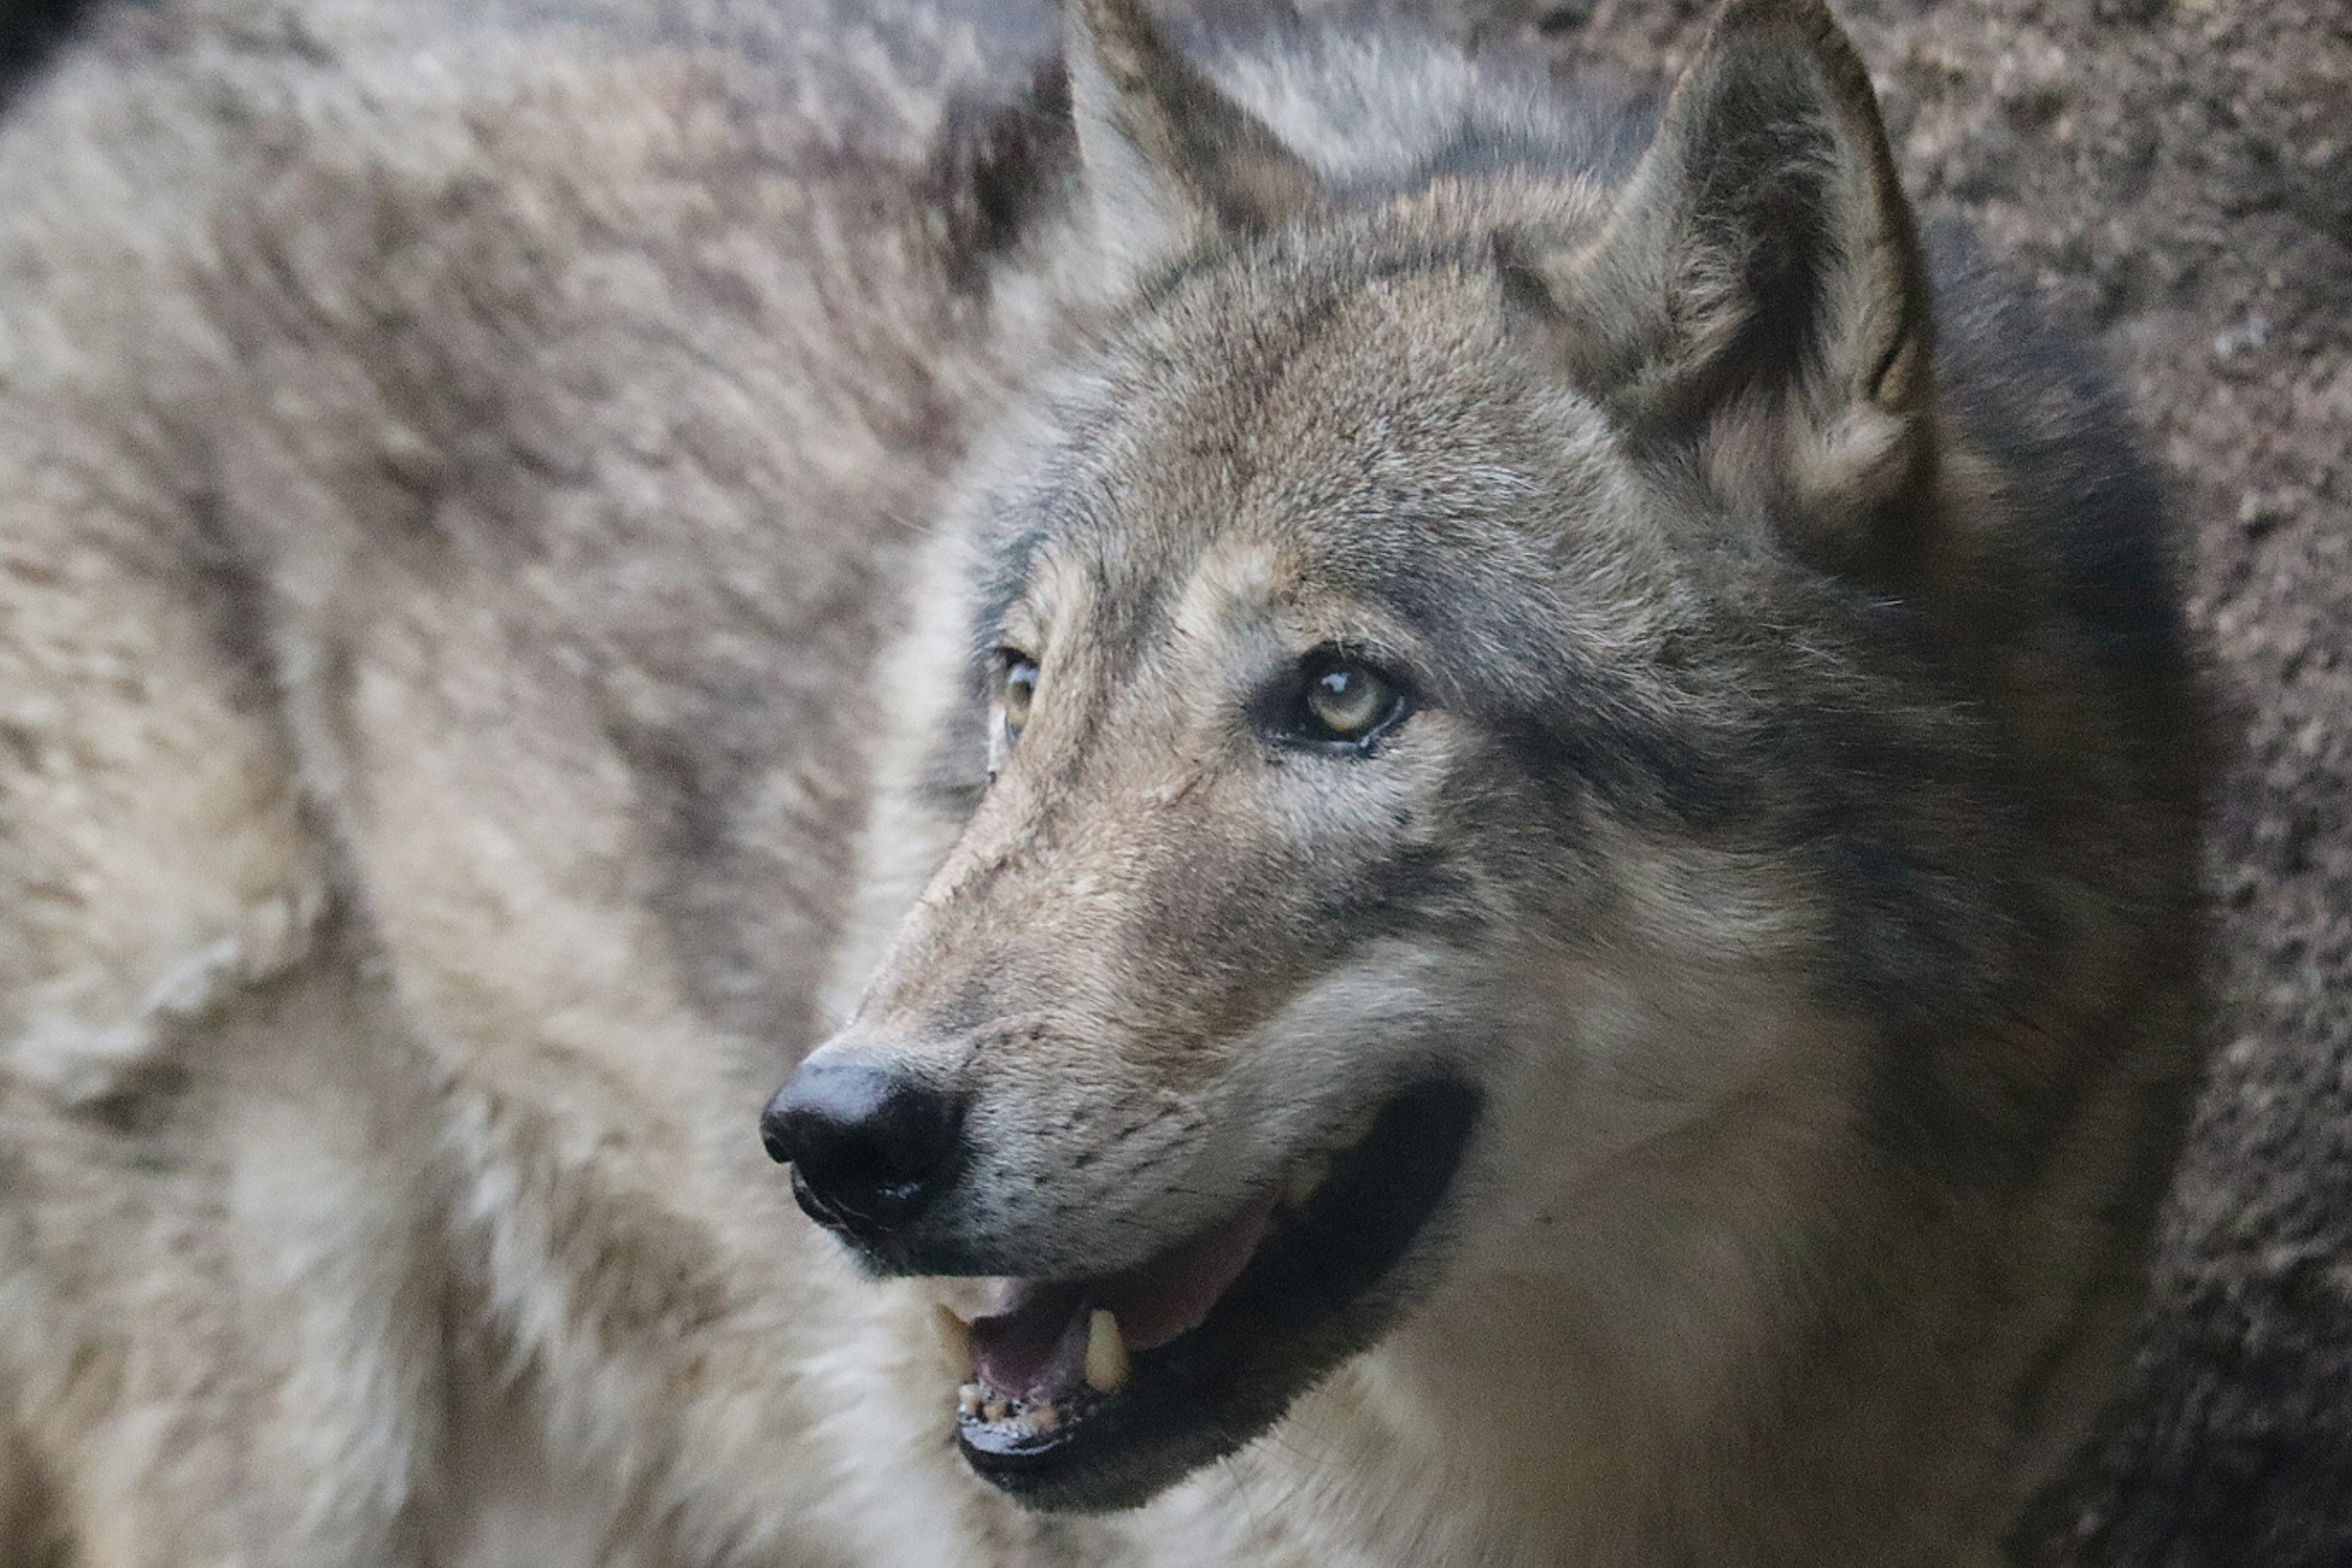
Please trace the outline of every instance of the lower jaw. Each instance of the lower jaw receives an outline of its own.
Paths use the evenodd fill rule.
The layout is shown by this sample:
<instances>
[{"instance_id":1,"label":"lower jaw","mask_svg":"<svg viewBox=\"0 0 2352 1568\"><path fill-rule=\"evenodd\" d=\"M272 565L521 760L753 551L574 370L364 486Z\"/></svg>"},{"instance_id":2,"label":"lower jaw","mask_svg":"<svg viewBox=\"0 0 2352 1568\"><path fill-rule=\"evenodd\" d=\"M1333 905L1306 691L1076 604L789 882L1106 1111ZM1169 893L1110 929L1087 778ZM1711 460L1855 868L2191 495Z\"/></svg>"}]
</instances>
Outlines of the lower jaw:
<instances>
[{"instance_id":1,"label":"lower jaw","mask_svg":"<svg viewBox=\"0 0 2352 1568\"><path fill-rule=\"evenodd\" d=\"M1164 1346L1135 1354L1115 1394L1081 1385L1055 1395L1049 1411L1022 1408L984 1388L966 1389L959 1419L959 1447L976 1473L1026 1505L1044 1510L1101 1511L1135 1506L1269 1428L1297 1398L1346 1357L1371 1343L1391 1321L1411 1282L1398 1278L1448 1189L1477 1117L1477 1093L1463 1083L1444 1079L1408 1090L1389 1101L1356 1153L1341 1163L1301 1219L1273 1236L1203 1323Z\"/></svg>"},{"instance_id":2,"label":"lower jaw","mask_svg":"<svg viewBox=\"0 0 2352 1568\"><path fill-rule=\"evenodd\" d=\"M960 1435L960 1448L975 1473L1024 1506L1043 1511L1109 1512L1140 1506L1194 1470L1238 1449L1251 1434L1232 1430L1217 1419L1170 1419L1126 1410L1098 1410L1080 1418L1089 1423L1088 1453L1082 1458L1024 1452L1016 1447L997 1447L968 1432Z\"/></svg>"}]
</instances>

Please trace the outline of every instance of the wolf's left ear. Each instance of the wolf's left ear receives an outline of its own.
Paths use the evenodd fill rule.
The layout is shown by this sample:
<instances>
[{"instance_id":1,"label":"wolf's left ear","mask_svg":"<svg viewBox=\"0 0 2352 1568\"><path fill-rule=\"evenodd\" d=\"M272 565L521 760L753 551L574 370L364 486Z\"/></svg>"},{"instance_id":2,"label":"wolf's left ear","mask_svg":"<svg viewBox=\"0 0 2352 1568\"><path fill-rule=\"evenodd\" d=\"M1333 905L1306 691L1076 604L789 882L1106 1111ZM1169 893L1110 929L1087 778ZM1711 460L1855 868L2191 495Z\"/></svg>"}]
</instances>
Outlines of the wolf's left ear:
<instances>
[{"instance_id":1,"label":"wolf's left ear","mask_svg":"<svg viewBox=\"0 0 2352 1568\"><path fill-rule=\"evenodd\" d=\"M1792 448L1778 455L1809 506L1852 513L1889 498L1917 472L1931 443L1933 315L1925 266L1864 68L1820 0L1729 0L1666 108L1661 127L1598 242L1534 267L1574 330L1567 334L1577 377L1633 426L1701 428L1732 408L1768 409Z\"/></svg>"},{"instance_id":2,"label":"wolf's left ear","mask_svg":"<svg viewBox=\"0 0 2352 1568\"><path fill-rule=\"evenodd\" d=\"M1066 50L1084 179L1103 245L1130 265L1176 255L1220 233L1253 233L1275 226L1308 204L1318 189L1314 174L1263 122L1228 97L1165 38L1136 0L1066 0Z\"/></svg>"}]
</instances>

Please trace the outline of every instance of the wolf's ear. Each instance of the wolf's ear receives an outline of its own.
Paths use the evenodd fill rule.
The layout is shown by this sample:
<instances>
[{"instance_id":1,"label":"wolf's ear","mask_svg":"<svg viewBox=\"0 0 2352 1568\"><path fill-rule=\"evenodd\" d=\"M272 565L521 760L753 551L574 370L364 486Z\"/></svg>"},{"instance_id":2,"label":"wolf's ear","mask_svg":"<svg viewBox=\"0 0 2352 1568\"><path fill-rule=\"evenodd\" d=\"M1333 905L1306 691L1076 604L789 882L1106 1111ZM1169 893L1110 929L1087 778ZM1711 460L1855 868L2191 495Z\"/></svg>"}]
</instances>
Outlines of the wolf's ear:
<instances>
[{"instance_id":1,"label":"wolf's ear","mask_svg":"<svg viewBox=\"0 0 2352 1568\"><path fill-rule=\"evenodd\" d=\"M1318 185L1312 172L1265 125L1226 96L1162 36L1137 0L1066 0L1066 50L1084 178L1103 244L1128 263L1146 262L1180 252L1216 234L1260 232L1282 222L1311 200Z\"/></svg>"},{"instance_id":2,"label":"wolf's ear","mask_svg":"<svg viewBox=\"0 0 2352 1568\"><path fill-rule=\"evenodd\" d=\"M1666 107L1661 127L1598 242L1536 269L1575 330L1566 334L1579 379L1634 426L1700 428L1733 406L1774 410L1795 447L1781 455L1808 503L1851 513L1886 499L1918 471L1930 440L1933 315L1925 266L1864 68L1820 0L1730 0Z\"/></svg>"}]
</instances>

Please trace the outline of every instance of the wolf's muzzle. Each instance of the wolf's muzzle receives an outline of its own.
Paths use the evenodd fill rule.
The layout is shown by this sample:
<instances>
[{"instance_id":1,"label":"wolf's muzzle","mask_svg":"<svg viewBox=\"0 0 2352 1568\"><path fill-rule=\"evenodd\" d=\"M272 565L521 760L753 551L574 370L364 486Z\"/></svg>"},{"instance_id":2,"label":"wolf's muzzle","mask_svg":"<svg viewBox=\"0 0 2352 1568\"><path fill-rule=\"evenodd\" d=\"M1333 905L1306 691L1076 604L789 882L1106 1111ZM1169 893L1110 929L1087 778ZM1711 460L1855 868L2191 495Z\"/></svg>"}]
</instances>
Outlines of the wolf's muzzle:
<instances>
[{"instance_id":1,"label":"wolf's muzzle","mask_svg":"<svg viewBox=\"0 0 2352 1568\"><path fill-rule=\"evenodd\" d=\"M770 1101L761 1119L761 1138L772 1159L792 1165L794 1198L811 1217L856 1242L877 1243L909 1224L954 1180L961 1145L962 1105L961 1099L868 1062L820 1056L803 1063Z\"/></svg>"}]
</instances>

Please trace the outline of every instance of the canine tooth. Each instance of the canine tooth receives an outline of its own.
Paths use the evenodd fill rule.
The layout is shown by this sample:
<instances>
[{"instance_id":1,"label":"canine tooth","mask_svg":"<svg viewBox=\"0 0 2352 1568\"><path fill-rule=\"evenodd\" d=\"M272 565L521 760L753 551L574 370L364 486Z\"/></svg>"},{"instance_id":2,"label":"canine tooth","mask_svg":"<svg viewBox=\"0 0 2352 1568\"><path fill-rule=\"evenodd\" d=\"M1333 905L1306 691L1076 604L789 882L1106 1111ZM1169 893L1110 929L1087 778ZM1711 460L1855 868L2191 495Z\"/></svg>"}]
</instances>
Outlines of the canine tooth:
<instances>
[{"instance_id":1,"label":"canine tooth","mask_svg":"<svg viewBox=\"0 0 2352 1568\"><path fill-rule=\"evenodd\" d=\"M977 1384L967 1383L959 1391L959 1411L961 1415L968 1417L979 1415L983 1408L983 1398Z\"/></svg>"},{"instance_id":2,"label":"canine tooth","mask_svg":"<svg viewBox=\"0 0 2352 1568\"><path fill-rule=\"evenodd\" d=\"M1004 1421L1010 1414L1011 1406L1004 1399L987 1400L982 1408L983 1418L992 1424Z\"/></svg>"},{"instance_id":3,"label":"canine tooth","mask_svg":"<svg viewBox=\"0 0 2352 1568\"><path fill-rule=\"evenodd\" d=\"M1061 1415L1057 1406L1052 1404L1044 1404L1028 1414L1028 1424L1036 1433L1046 1434L1057 1430L1061 1423Z\"/></svg>"},{"instance_id":4,"label":"canine tooth","mask_svg":"<svg viewBox=\"0 0 2352 1568\"><path fill-rule=\"evenodd\" d=\"M1293 1167L1286 1179L1282 1195L1284 1205L1292 1209L1302 1207L1314 1197L1329 1177L1331 1167L1328 1155L1309 1155Z\"/></svg>"},{"instance_id":5,"label":"canine tooth","mask_svg":"<svg viewBox=\"0 0 2352 1568\"><path fill-rule=\"evenodd\" d=\"M971 1347L971 1324L944 1304L935 1304L933 1325L940 1348L951 1373L960 1377L970 1373L974 1368Z\"/></svg>"},{"instance_id":6,"label":"canine tooth","mask_svg":"<svg viewBox=\"0 0 2352 1568\"><path fill-rule=\"evenodd\" d=\"M1084 1381L1097 1391L1109 1395L1122 1391L1129 1373L1129 1359L1113 1311L1097 1308L1090 1314L1083 1372Z\"/></svg>"}]
</instances>

